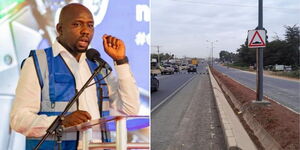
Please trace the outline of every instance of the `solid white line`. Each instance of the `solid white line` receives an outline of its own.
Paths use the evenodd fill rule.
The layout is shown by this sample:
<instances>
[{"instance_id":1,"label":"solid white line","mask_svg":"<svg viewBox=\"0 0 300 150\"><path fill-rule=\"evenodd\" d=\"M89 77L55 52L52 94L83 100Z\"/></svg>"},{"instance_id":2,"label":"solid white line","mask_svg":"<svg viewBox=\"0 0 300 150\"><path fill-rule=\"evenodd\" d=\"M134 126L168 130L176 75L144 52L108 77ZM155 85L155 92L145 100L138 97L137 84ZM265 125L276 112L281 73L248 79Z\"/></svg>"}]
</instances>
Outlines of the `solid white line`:
<instances>
[{"instance_id":1,"label":"solid white line","mask_svg":"<svg viewBox=\"0 0 300 150\"><path fill-rule=\"evenodd\" d=\"M170 98L173 96L180 90L185 86L193 79L197 76L196 75L194 76L188 80L173 92L168 96L164 99L161 101L163 102L161 102L157 105L151 110L151 114L153 112L159 107L163 104Z\"/></svg>"}]
</instances>

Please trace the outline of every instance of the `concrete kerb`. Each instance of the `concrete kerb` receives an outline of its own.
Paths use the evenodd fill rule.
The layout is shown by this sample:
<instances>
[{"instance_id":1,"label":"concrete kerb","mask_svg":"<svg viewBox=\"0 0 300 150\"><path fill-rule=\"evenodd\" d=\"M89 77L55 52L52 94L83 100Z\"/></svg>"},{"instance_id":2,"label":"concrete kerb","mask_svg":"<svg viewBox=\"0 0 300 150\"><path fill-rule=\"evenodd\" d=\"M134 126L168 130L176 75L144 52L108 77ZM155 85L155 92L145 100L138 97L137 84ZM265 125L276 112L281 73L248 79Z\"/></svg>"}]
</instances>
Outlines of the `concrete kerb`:
<instances>
[{"instance_id":1,"label":"concrete kerb","mask_svg":"<svg viewBox=\"0 0 300 150\"><path fill-rule=\"evenodd\" d=\"M227 149L232 150L236 149L251 150L255 150L257 149L255 145L249 136L239 120L239 119L235 114L230 105L227 101L220 87L210 71L210 69L208 69L211 83L217 106L221 123L227 146Z\"/></svg>"}]
</instances>

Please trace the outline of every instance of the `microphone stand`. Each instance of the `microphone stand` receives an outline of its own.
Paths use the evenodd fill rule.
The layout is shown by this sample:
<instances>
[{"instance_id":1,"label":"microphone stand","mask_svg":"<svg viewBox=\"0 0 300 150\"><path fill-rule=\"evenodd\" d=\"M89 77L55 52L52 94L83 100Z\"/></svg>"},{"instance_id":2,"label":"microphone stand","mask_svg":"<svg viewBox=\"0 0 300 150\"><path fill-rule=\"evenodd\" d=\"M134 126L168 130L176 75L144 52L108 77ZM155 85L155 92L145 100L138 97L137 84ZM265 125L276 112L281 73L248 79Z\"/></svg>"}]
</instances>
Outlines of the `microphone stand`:
<instances>
[{"instance_id":1,"label":"microphone stand","mask_svg":"<svg viewBox=\"0 0 300 150\"><path fill-rule=\"evenodd\" d=\"M46 133L33 150L37 150L50 134L55 134L56 138L57 137L56 141L58 146L58 150L61 150L61 143L62 143L61 139L63 131L62 122L64 118L65 115L79 97L83 92L89 85L90 83L94 78L101 70L105 65L105 63L99 63L99 65L94 71L92 75L84 85L75 95L69 102L62 113L58 116L56 118L49 127L46 131Z\"/></svg>"}]
</instances>

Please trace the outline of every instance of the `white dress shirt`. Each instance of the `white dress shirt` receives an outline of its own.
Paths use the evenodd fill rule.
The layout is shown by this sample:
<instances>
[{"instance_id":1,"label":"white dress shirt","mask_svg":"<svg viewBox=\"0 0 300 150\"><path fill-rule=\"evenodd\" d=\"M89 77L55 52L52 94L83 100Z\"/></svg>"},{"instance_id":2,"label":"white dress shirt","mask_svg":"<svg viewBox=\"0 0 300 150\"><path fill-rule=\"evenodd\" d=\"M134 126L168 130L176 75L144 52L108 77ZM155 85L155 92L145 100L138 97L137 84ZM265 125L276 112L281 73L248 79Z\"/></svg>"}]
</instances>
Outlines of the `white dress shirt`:
<instances>
[{"instance_id":1,"label":"white dress shirt","mask_svg":"<svg viewBox=\"0 0 300 150\"><path fill-rule=\"evenodd\" d=\"M16 95L11 113L11 121L10 119L11 128L18 132L30 137L42 137L46 132L46 130L54 120L56 116L37 115L40 109L40 102L41 90L32 57L29 57L25 62L22 69L16 90ZM111 100L110 107L110 115L137 115L139 110L139 95L135 80L128 64L124 64L122 65L116 65L115 68L118 76L118 80L111 73L105 80L108 86L109 96ZM81 88L91 75L91 72L87 63L85 53L81 55L79 62L59 43L55 41L52 47L53 51L53 56L61 55L75 77L76 87L79 91ZM97 100L96 86L94 85L85 90L79 98L79 109L89 112L92 118L91 120L100 118Z\"/></svg>"}]
</instances>

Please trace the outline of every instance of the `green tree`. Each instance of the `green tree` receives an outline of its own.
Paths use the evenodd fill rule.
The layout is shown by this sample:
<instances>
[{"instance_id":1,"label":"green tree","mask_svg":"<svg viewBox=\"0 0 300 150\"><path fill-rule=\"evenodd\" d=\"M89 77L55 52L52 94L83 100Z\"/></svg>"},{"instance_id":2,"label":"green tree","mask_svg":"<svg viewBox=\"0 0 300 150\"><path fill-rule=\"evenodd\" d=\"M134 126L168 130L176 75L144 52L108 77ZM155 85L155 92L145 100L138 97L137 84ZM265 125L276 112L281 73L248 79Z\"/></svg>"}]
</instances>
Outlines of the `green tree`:
<instances>
[{"instance_id":1,"label":"green tree","mask_svg":"<svg viewBox=\"0 0 300 150\"><path fill-rule=\"evenodd\" d=\"M235 62L237 59L237 54L233 53L234 52L230 52L223 50L219 53L220 61L225 62Z\"/></svg>"},{"instance_id":2,"label":"green tree","mask_svg":"<svg viewBox=\"0 0 300 150\"><path fill-rule=\"evenodd\" d=\"M268 43L267 42L267 46L264 50L264 66L270 65L281 64L285 64L285 53L284 49L285 49L286 42L279 39L275 39L277 40L272 41Z\"/></svg>"},{"instance_id":3,"label":"green tree","mask_svg":"<svg viewBox=\"0 0 300 150\"><path fill-rule=\"evenodd\" d=\"M294 66L295 67L299 67L299 38L300 34L299 30L299 26L293 25L295 26L285 26L286 30L285 39L286 43L286 47L285 52L286 50L285 64Z\"/></svg>"},{"instance_id":4,"label":"green tree","mask_svg":"<svg viewBox=\"0 0 300 150\"><path fill-rule=\"evenodd\" d=\"M160 52L159 57L160 62L163 61L167 60L175 58L174 57L174 55L173 54L165 53L161 53ZM154 59L158 59L158 54L156 54L152 53L151 55L151 59L156 58Z\"/></svg>"},{"instance_id":5,"label":"green tree","mask_svg":"<svg viewBox=\"0 0 300 150\"><path fill-rule=\"evenodd\" d=\"M256 50L254 49L249 49L247 45L248 45L248 41L246 38L246 42L242 45L240 46L242 47L237 50L238 54L238 64L242 66L245 66L254 65L256 61Z\"/></svg>"}]
</instances>

